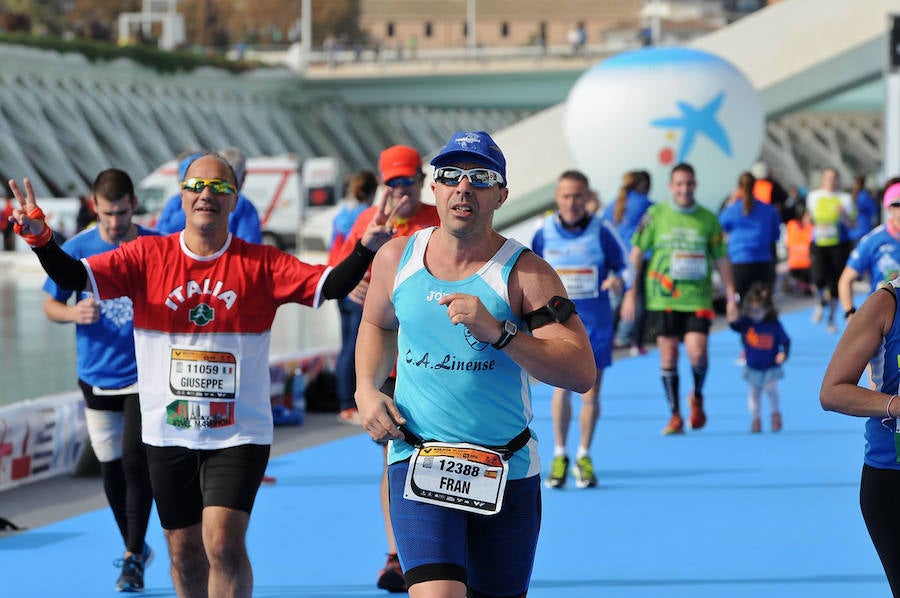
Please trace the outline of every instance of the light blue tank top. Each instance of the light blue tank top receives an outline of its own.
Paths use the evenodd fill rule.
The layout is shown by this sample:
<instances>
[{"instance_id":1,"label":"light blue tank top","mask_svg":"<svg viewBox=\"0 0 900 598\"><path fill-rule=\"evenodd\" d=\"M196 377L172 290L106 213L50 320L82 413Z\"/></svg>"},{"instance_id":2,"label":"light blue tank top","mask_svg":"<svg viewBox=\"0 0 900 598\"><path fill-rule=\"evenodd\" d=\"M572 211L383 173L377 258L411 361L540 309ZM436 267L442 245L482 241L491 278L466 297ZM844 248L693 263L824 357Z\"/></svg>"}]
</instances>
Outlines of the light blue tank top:
<instances>
[{"instance_id":1,"label":"light blue tank top","mask_svg":"<svg viewBox=\"0 0 900 598\"><path fill-rule=\"evenodd\" d=\"M553 215L546 218L543 225L543 257L557 272L565 285L569 298L574 301L578 313L588 330L593 331L600 327L610 327L613 319L608 292L599 290L601 285L608 275L610 270L601 240L603 224L599 218L591 218L586 228L581 231L570 231L563 229L557 216Z\"/></svg>"},{"instance_id":2,"label":"light blue tank top","mask_svg":"<svg viewBox=\"0 0 900 598\"><path fill-rule=\"evenodd\" d=\"M513 266L525 248L510 238L479 271L465 279L457 281L440 280L429 273L424 264L425 251L434 228L417 231L409 241L399 262L392 298L399 322L397 376L395 395L396 404L407 420L407 427L422 439L452 442L469 442L485 446L503 446L527 427L533 418L529 375L502 351L474 338L465 326L453 324L447 316L447 307L437 302L443 295L457 292L478 296L495 318L517 322L521 334L527 334L522 321L513 312L509 304L508 279ZM511 458L509 479L519 479L537 474L541 471L535 437ZM389 451L389 464L410 458L412 447L404 441L391 441Z\"/></svg>"}]
</instances>

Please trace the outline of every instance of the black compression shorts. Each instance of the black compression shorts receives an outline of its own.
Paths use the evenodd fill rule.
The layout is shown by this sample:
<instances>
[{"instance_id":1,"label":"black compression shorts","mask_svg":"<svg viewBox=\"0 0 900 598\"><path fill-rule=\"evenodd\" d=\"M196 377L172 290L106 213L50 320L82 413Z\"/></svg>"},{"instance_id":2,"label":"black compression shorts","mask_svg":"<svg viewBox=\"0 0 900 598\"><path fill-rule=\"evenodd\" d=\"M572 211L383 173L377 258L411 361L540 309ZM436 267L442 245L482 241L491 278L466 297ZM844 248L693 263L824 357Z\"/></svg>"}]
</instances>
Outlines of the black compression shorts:
<instances>
[{"instance_id":1,"label":"black compression shorts","mask_svg":"<svg viewBox=\"0 0 900 598\"><path fill-rule=\"evenodd\" d=\"M648 310L646 324L648 333L654 337L659 336L683 338L686 333L693 333L708 334L715 316L712 310L700 310L693 312L661 311Z\"/></svg>"},{"instance_id":2,"label":"black compression shorts","mask_svg":"<svg viewBox=\"0 0 900 598\"><path fill-rule=\"evenodd\" d=\"M164 529L182 529L201 522L203 508L209 506L220 506L250 513L267 465L271 446L248 444L213 450L198 450L179 447L159 447L147 445L147 456L154 496L161 524Z\"/></svg>"}]
</instances>

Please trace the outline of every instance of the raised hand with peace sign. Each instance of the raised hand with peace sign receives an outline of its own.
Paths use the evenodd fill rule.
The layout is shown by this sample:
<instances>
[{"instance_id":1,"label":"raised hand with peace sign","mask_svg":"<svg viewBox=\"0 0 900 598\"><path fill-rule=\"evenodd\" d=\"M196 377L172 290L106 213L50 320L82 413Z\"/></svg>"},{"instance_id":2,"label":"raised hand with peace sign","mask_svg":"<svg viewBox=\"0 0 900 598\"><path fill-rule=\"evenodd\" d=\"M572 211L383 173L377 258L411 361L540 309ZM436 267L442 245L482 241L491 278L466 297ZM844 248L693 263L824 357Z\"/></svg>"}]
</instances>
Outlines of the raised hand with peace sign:
<instances>
[{"instance_id":1,"label":"raised hand with peace sign","mask_svg":"<svg viewBox=\"0 0 900 598\"><path fill-rule=\"evenodd\" d=\"M400 200L392 202L384 201L381 203L374 217L370 222L362 236L361 242L364 246L372 251L376 251L396 234L396 230L395 223L397 214L403 212L410 201L409 195L404 195Z\"/></svg>"},{"instance_id":2,"label":"raised hand with peace sign","mask_svg":"<svg viewBox=\"0 0 900 598\"><path fill-rule=\"evenodd\" d=\"M47 244L52 237L52 231L45 221L45 214L37 204L34 197L34 192L30 179L26 178L22 180L26 192L24 196L17 183L13 178L8 181L10 189L18 203L18 207L14 207L11 218L14 223L14 232L20 236L32 247L41 247Z\"/></svg>"}]
</instances>

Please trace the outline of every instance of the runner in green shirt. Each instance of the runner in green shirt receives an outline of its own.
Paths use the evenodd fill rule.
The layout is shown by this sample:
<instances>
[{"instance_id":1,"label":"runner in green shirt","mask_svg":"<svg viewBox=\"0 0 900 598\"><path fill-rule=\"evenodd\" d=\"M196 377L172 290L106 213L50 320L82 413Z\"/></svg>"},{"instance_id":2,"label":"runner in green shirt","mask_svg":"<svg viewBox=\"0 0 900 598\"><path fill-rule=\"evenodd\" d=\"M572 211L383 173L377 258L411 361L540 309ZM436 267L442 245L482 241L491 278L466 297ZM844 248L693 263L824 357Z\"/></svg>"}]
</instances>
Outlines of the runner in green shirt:
<instances>
[{"instance_id":1,"label":"runner in green shirt","mask_svg":"<svg viewBox=\"0 0 900 598\"><path fill-rule=\"evenodd\" d=\"M708 364L708 332L715 315L712 306L712 269L718 270L726 290L728 314L736 316L737 312L731 269L717 216L695 202L696 179L693 167L685 162L674 166L670 176L669 186L673 202L654 205L647 212L632 239L631 261L639 271L645 251L652 251L646 274L647 329L655 336L660 355L662 380L671 414L670 420L663 431L665 435L683 433L685 425L680 414L678 364L680 343L683 339L692 370L694 388L689 396L691 429L701 429L706 423L702 392ZM635 286L626 292L620 315L629 322L634 317Z\"/></svg>"}]
</instances>

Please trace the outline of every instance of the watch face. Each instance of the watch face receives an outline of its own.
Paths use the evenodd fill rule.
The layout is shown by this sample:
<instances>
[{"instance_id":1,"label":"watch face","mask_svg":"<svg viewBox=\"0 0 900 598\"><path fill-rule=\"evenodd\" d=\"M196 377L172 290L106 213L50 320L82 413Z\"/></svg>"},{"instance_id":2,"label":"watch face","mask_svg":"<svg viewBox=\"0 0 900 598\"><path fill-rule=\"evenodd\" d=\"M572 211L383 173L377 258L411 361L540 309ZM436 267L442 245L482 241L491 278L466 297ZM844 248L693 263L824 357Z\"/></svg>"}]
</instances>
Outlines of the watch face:
<instances>
[{"instance_id":1,"label":"watch face","mask_svg":"<svg viewBox=\"0 0 900 598\"><path fill-rule=\"evenodd\" d=\"M503 349L517 333L518 328L516 324L508 320L504 320L502 323L502 333L500 339L491 345L497 349Z\"/></svg>"}]
</instances>

